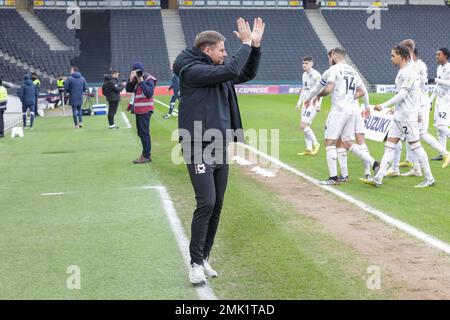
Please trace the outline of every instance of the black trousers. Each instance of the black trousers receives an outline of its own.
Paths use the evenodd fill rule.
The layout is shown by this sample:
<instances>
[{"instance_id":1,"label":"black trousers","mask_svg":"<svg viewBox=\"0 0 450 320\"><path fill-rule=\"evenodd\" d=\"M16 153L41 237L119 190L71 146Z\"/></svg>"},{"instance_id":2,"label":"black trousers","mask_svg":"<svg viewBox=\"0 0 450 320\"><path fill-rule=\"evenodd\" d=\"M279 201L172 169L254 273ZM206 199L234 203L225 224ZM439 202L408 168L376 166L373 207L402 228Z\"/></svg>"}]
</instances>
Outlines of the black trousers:
<instances>
[{"instance_id":1,"label":"black trousers","mask_svg":"<svg viewBox=\"0 0 450 320\"><path fill-rule=\"evenodd\" d=\"M197 204L193 217L191 227L191 237L190 248L191 264L195 263L199 265L203 265L203 260L208 258L213 245L215 236L218 228L222 206L227 185L229 168L227 164L186 164L194 190Z\"/></svg>"},{"instance_id":2,"label":"black trousers","mask_svg":"<svg viewBox=\"0 0 450 320\"><path fill-rule=\"evenodd\" d=\"M5 109L0 109L0 136L3 136L4 134L4 113Z\"/></svg>"},{"instance_id":3,"label":"black trousers","mask_svg":"<svg viewBox=\"0 0 450 320\"><path fill-rule=\"evenodd\" d=\"M137 133L141 140L142 145L143 149L142 154L144 157L149 158L151 157L151 147L150 124L150 120L151 116L153 113L153 111L149 111L148 113L144 114L136 114L136 121Z\"/></svg>"},{"instance_id":4,"label":"black trousers","mask_svg":"<svg viewBox=\"0 0 450 320\"><path fill-rule=\"evenodd\" d=\"M119 102L120 101L109 101L108 117L108 121L110 126L114 125L114 118L118 108Z\"/></svg>"}]
</instances>

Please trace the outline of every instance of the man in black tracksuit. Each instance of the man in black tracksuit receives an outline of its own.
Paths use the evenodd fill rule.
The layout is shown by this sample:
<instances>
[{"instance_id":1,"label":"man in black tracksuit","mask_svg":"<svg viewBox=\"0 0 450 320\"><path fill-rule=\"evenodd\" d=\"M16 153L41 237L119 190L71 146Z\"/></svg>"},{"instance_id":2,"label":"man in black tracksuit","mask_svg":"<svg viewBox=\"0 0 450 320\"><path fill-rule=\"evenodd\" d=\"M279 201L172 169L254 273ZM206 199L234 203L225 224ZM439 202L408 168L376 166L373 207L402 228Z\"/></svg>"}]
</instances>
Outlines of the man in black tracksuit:
<instances>
[{"instance_id":1,"label":"man in black tracksuit","mask_svg":"<svg viewBox=\"0 0 450 320\"><path fill-rule=\"evenodd\" d=\"M121 99L120 94L125 87L125 83L119 84L118 79L119 75L119 71L112 70L110 76L109 74L105 75L102 90L108 102L109 106L108 111L108 115L109 129L116 129L120 128L114 123L114 117L116 113Z\"/></svg>"},{"instance_id":2,"label":"man in black tracksuit","mask_svg":"<svg viewBox=\"0 0 450 320\"><path fill-rule=\"evenodd\" d=\"M220 33L213 31L200 32L196 37L193 48L184 50L177 58L174 64L174 71L180 78L179 131L183 154L195 193L197 204L192 220L190 249L191 265L189 276L191 283L195 285L206 283L206 277L214 277L218 274L209 265L208 260L218 226L228 178L227 147L230 140L243 142L242 124L234 84L245 82L255 78L260 60L260 44L264 29L264 24L260 18L256 19L252 31L249 25L240 17L237 22L239 31L234 34L243 42L235 56L228 59L224 47L224 38ZM208 131L215 130L213 138L208 138ZM220 147L211 151L211 145ZM233 129L233 134L228 134Z\"/></svg>"}]
</instances>

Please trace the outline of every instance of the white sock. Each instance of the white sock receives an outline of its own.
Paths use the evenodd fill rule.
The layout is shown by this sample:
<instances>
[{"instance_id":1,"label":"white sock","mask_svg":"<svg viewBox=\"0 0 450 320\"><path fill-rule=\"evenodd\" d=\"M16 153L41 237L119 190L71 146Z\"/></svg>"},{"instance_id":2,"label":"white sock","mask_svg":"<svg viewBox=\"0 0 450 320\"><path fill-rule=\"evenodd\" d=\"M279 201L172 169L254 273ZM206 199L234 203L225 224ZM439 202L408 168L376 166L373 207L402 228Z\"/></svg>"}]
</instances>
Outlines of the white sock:
<instances>
[{"instance_id":1,"label":"white sock","mask_svg":"<svg viewBox=\"0 0 450 320\"><path fill-rule=\"evenodd\" d=\"M438 126L438 140L440 144L441 144L444 149L446 149L447 143L447 135L446 137L445 132L441 132Z\"/></svg>"},{"instance_id":2,"label":"white sock","mask_svg":"<svg viewBox=\"0 0 450 320\"><path fill-rule=\"evenodd\" d=\"M366 161L364 163L364 174L366 175L371 173L371 168L372 166L370 162ZM364 152L368 153L370 156L370 153L367 145L365 144L361 144L360 147L360 149Z\"/></svg>"},{"instance_id":3,"label":"white sock","mask_svg":"<svg viewBox=\"0 0 450 320\"><path fill-rule=\"evenodd\" d=\"M337 158L337 151L335 146L328 146L327 148L326 146L326 151L327 163L330 175L330 177L336 177L337 175L337 162L336 164Z\"/></svg>"},{"instance_id":4,"label":"white sock","mask_svg":"<svg viewBox=\"0 0 450 320\"><path fill-rule=\"evenodd\" d=\"M413 158L410 144L408 143L406 143L406 154L405 161L408 162L413 162Z\"/></svg>"},{"instance_id":5,"label":"white sock","mask_svg":"<svg viewBox=\"0 0 450 320\"><path fill-rule=\"evenodd\" d=\"M425 178L428 180L432 180L434 179L432 175L428 159L428 157L425 151L421 145L420 142L416 142L411 145L411 149L415 154L424 172Z\"/></svg>"},{"instance_id":6,"label":"white sock","mask_svg":"<svg viewBox=\"0 0 450 320\"><path fill-rule=\"evenodd\" d=\"M446 138L450 137L450 129L446 126L439 126L438 129L441 135L441 132Z\"/></svg>"},{"instance_id":7,"label":"white sock","mask_svg":"<svg viewBox=\"0 0 450 320\"><path fill-rule=\"evenodd\" d=\"M426 134L421 135L421 139L427 143L433 148L438 151L443 155L448 153L446 149L439 143L437 139L428 133L424 133Z\"/></svg>"},{"instance_id":8,"label":"white sock","mask_svg":"<svg viewBox=\"0 0 450 320\"><path fill-rule=\"evenodd\" d=\"M393 159L395 154L395 150L397 147L397 145L388 141L387 141L385 145L385 150L381 161L380 168L376 176L375 177L380 180L383 179L389 166Z\"/></svg>"},{"instance_id":9,"label":"white sock","mask_svg":"<svg viewBox=\"0 0 450 320\"><path fill-rule=\"evenodd\" d=\"M392 164L392 170L395 171L399 171L399 165L401 157L402 149L402 141L399 141L397 144L395 151L395 152Z\"/></svg>"},{"instance_id":10,"label":"white sock","mask_svg":"<svg viewBox=\"0 0 450 320\"><path fill-rule=\"evenodd\" d=\"M365 162L369 162L372 166L375 161L371 155L365 150L360 146L356 144L354 144L350 147L349 151L351 152L361 159Z\"/></svg>"},{"instance_id":11,"label":"white sock","mask_svg":"<svg viewBox=\"0 0 450 320\"><path fill-rule=\"evenodd\" d=\"M339 164L340 169L342 177L347 177L348 175L347 156L347 150L344 148L338 148L336 149L337 153L337 157Z\"/></svg>"},{"instance_id":12,"label":"white sock","mask_svg":"<svg viewBox=\"0 0 450 320\"><path fill-rule=\"evenodd\" d=\"M319 144L314 133L312 129L309 126L304 129L305 137L307 137L312 142L313 146Z\"/></svg>"},{"instance_id":13,"label":"white sock","mask_svg":"<svg viewBox=\"0 0 450 320\"><path fill-rule=\"evenodd\" d=\"M417 172L421 172L421 168L419 160L414 152L411 152L411 160L413 164L413 170L415 170Z\"/></svg>"},{"instance_id":14,"label":"white sock","mask_svg":"<svg viewBox=\"0 0 450 320\"><path fill-rule=\"evenodd\" d=\"M308 138L305 135L305 142L306 150L308 150L312 151L312 141Z\"/></svg>"}]
</instances>

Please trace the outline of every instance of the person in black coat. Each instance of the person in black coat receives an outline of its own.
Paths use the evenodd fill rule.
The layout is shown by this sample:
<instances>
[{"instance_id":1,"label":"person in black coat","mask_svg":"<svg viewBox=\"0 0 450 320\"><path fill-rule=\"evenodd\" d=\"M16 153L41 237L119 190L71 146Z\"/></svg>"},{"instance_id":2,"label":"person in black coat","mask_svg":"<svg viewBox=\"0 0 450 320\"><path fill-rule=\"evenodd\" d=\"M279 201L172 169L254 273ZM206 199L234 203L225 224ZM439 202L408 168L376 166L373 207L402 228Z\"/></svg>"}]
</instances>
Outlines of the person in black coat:
<instances>
[{"instance_id":1,"label":"person in black coat","mask_svg":"<svg viewBox=\"0 0 450 320\"><path fill-rule=\"evenodd\" d=\"M197 285L206 283L206 277L214 277L218 274L210 265L208 260L218 226L228 177L227 146L231 140L243 142L242 123L234 85L254 79L257 72L261 54L260 47L265 25L260 17L254 20L253 31L244 19L240 18L237 21L238 31L234 33L242 43L235 56L227 59L224 43L225 37L216 31L205 31L197 34L193 48L184 50L176 59L174 65L174 72L180 79L179 132L183 154L195 193L197 205L192 219L190 248L191 266L189 277L192 284ZM208 138L209 134L215 136Z\"/></svg>"},{"instance_id":2,"label":"person in black coat","mask_svg":"<svg viewBox=\"0 0 450 320\"><path fill-rule=\"evenodd\" d=\"M31 80L30 75L26 74L23 79L23 82L21 86L18 91L18 96L22 104L22 109L23 127L26 128L27 111L30 110L30 129L32 129L34 121L35 113L35 103L37 99L38 95L37 88L35 84Z\"/></svg>"},{"instance_id":3,"label":"person in black coat","mask_svg":"<svg viewBox=\"0 0 450 320\"><path fill-rule=\"evenodd\" d=\"M125 83L118 84L119 71L112 70L110 75L105 75L104 82L102 88L103 93L107 100L109 105L108 111L108 115L109 129L120 128L114 123L114 118L118 108L121 99L120 94L125 87Z\"/></svg>"}]
</instances>

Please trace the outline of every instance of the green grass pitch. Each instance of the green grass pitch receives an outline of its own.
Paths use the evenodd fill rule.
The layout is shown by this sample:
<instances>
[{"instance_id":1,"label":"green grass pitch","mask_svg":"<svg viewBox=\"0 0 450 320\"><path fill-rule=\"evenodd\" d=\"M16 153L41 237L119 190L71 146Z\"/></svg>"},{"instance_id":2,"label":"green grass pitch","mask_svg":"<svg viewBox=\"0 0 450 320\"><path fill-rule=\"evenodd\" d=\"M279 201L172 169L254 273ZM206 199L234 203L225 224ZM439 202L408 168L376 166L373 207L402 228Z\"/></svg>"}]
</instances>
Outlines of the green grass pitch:
<instances>
[{"instance_id":1,"label":"green grass pitch","mask_svg":"<svg viewBox=\"0 0 450 320\"><path fill-rule=\"evenodd\" d=\"M26 131L23 139L6 138L0 141L0 200L1 210L0 241L2 248L0 263L0 299L197 299L196 293L188 281L186 268L165 214L163 205L156 191L139 187L162 184L167 187L188 236L190 231L190 221L195 203L193 192L185 167L171 163L170 154L176 142L171 141L171 135L177 124L176 119L162 120L167 108L158 105L151 121L153 164L136 166L130 162L140 154L140 144L135 131L133 116L127 114L134 128L127 129L119 112L116 119L122 128L108 131L106 116L85 117L83 129L74 130L71 117L38 118L34 131ZM374 292L366 288L366 269L369 262L361 258L350 248L272 194L265 185L240 173L239 168L232 166L222 218L212 258L221 276L209 282L217 297L227 299L376 299L390 297L395 293L382 290ZM362 166L358 159L349 155L350 183L338 187L348 194L449 243L450 219L447 214L450 201L448 196L450 171L440 168L440 163L431 162L437 186L426 190L413 189L421 178L386 178L382 189L374 189L360 184L357 179L362 173ZM239 96L244 128L280 129L280 160L318 179L327 177L324 148L316 157L299 157L296 153L304 149L303 134L298 130L299 113L294 110L297 95L276 95L272 96ZM69 290L66 286L69 265L78 265L81 271L81 290ZM318 138L323 141L323 128L330 99L325 99L322 112L315 119L313 128ZM383 144L368 142L371 152L378 160L383 155ZM383 101L387 96L371 95L371 103ZM43 194L62 191L63 195L43 196ZM429 156L436 154L425 146ZM165 103L169 97L159 97Z\"/></svg>"}]
</instances>

